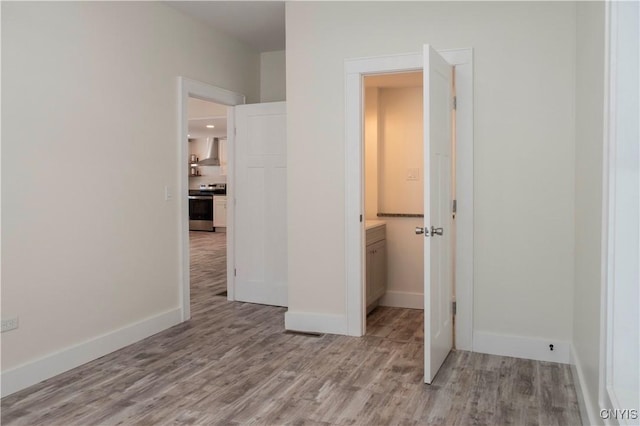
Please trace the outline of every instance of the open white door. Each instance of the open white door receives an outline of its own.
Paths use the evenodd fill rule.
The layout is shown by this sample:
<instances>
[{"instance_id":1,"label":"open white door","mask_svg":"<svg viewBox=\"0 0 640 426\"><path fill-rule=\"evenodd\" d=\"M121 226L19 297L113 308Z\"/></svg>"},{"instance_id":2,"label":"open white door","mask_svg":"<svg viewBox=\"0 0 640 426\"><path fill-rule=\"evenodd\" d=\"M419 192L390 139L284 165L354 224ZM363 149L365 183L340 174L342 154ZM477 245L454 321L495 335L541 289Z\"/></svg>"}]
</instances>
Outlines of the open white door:
<instances>
[{"instance_id":1,"label":"open white door","mask_svg":"<svg viewBox=\"0 0 640 426\"><path fill-rule=\"evenodd\" d=\"M235 300L287 307L287 261L286 190L286 104L282 102L272 103L243 105L235 107L236 136L235 141L235 269Z\"/></svg>"},{"instance_id":2,"label":"open white door","mask_svg":"<svg viewBox=\"0 0 640 426\"><path fill-rule=\"evenodd\" d=\"M424 163L425 167L424 178L424 254L425 258L424 291L424 330L425 382L430 384L452 348L453 337L452 322L452 204L451 185L452 109L453 105L452 92L452 68L430 45L424 45Z\"/></svg>"}]
</instances>

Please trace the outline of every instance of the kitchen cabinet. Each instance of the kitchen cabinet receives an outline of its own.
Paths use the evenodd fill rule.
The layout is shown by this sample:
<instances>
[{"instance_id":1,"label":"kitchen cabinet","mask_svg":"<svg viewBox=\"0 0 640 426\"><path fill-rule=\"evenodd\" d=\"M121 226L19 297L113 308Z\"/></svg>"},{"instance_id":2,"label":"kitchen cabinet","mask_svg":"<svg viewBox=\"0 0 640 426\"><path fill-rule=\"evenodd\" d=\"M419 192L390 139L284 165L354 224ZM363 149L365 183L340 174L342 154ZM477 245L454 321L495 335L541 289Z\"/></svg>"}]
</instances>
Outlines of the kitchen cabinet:
<instances>
[{"instance_id":1,"label":"kitchen cabinet","mask_svg":"<svg viewBox=\"0 0 640 426\"><path fill-rule=\"evenodd\" d=\"M366 230L366 297L367 313L376 307L379 299L386 293L387 283L387 264L386 241L386 228L384 224L377 225Z\"/></svg>"},{"instance_id":2,"label":"kitchen cabinet","mask_svg":"<svg viewBox=\"0 0 640 426\"><path fill-rule=\"evenodd\" d=\"M227 215L227 196L213 196L214 222L214 228L222 227L226 227Z\"/></svg>"},{"instance_id":3,"label":"kitchen cabinet","mask_svg":"<svg viewBox=\"0 0 640 426\"><path fill-rule=\"evenodd\" d=\"M220 139L219 143L219 147L220 169L220 174L224 176L228 175L227 174L227 139Z\"/></svg>"}]
</instances>

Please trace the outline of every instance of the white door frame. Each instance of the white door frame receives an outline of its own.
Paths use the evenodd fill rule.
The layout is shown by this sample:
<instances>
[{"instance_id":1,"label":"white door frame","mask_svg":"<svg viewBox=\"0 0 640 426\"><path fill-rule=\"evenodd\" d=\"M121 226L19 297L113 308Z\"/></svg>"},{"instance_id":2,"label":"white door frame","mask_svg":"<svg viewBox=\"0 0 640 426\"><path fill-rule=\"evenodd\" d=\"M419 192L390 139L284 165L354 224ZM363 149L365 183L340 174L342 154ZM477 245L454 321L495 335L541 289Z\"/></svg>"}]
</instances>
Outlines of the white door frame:
<instances>
[{"instance_id":1,"label":"white door frame","mask_svg":"<svg viewBox=\"0 0 640 426\"><path fill-rule=\"evenodd\" d=\"M364 226L363 109L363 89L362 80L364 75L423 70L423 53L412 53L368 58L350 59L345 61L345 110L346 114L345 191L345 229L347 334L359 337L364 334L366 323L366 309L364 305L364 256L365 239ZM455 69L457 105L456 116L456 184L457 194L455 273L455 288L457 311L455 326L455 347L462 350L472 350L473 320L473 52L471 48L438 51Z\"/></svg>"},{"instance_id":2,"label":"white door frame","mask_svg":"<svg viewBox=\"0 0 640 426\"><path fill-rule=\"evenodd\" d=\"M245 96L241 94L183 77L178 77L178 136L177 140L178 156L178 181L180 186L178 191L179 219L179 237L180 241L179 254L179 261L181 321L190 320L190 263L188 195L189 186L188 169L189 156L187 140L188 128L188 98L190 97L225 105L231 107L245 103ZM228 300L234 300L234 219L234 161L235 155L234 132L234 108L228 108L227 123L227 200L227 284Z\"/></svg>"},{"instance_id":3,"label":"white door frame","mask_svg":"<svg viewBox=\"0 0 640 426\"><path fill-rule=\"evenodd\" d=\"M638 242L621 241L617 230L624 229L626 235L637 226L638 217L619 213L631 211L628 201L638 199L637 187L633 185L619 185L618 178L637 179L637 164L621 164L619 151L637 140L637 117L638 113L637 90L633 83L637 83L637 36L631 30L638 21L640 16L630 14L626 3L606 2L605 7L605 72L602 181L601 289L600 346L599 381L598 400L600 412L600 416L606 415L604 424L636 424L637 419L612 412L616 409L635 408L624 401L615 383L614 369L628 372L629 366L616 363L615 354L625 349L619 345L622 340L632 341L633 331L638 331L637 315L629 321L618 321L626 325L622 331L613 313L623 308L617 305L615 296L624 286L637 285L637 279L628 266L634 260L626 259L624 254L632 253L638 249L629 245ZM597 420L597 415L591 406L589 413ZM635 94L635 98L623 95L628 93Z\"/></svg>"}]
</instances>

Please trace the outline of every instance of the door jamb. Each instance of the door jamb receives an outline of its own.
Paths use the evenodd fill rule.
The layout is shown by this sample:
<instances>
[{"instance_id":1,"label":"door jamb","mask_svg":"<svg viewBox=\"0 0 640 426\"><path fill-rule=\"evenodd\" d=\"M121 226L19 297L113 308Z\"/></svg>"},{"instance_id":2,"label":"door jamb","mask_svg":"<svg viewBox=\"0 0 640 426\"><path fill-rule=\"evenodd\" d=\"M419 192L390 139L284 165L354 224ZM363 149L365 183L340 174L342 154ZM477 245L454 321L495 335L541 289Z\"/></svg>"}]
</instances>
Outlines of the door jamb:
<instances>
[{"instance_id":1,"label":"door jamb","mask_svg":"<svg viewBox=\"0 0 640 426\"><path fill-rule=\"evenodd\" d=\"M363 134L363 94L362 80L365 75L419 70L423 68L423 53L414 53L368 58L350 59L345 61L345 107L346 119L345 182L345 226L347 334L357 336L364 335L366 320L364 270L363 253L365 244L364 221L360 223L360 215L364 215L364 196L363 185L364 177L362 140ZM456 252L455 289L457 308L455 327L455 347L462 350L472 350L473 346L473 52L472 48L437 51L451 64L455 66L457 104L456 119L457 148L456 155L457 210L456 217Z\"/></svg>"},{"instance_id":2,"label":"door jamb","mask_svg":"<svg viewBox=\"0 0 640 426\"><path fill-rule=\"evenodd\" d=\"M188 124L188 98L192 97L228 106L227 127L227 235L227 284L228 300L234 300L234 276L233 272L234 264L234 199L233 186L235 149L234 140L234 110L233 106L245 103L245 96L241 94L180 76L178 76L178 135L177 139L178 159L178 180L179 184L178 197L179 212L178 216L179 252L179 268L181 319L183 321L190 319L190 265L188 201L187 197L189 184L188 177L188 146L187 142Z\"/></svg>"},{"instance_id":3,"label":"door jamb","mask_svg":"<svg viewBox=\"0 0 640 426\"><path fill-rule=\"evenodd\" d=\"M621 257L616 250L617 242L616 229L627 229L633 226L624 215L620 216L616 212L629 209L621 201L638 195L631 187L622 188L615 184L620 172L624 170L628 179L634 171L632 164L621 164L618 151L622 145L633 139L633 133L629 132L633 117L637 116L638 104L630 101L620 94L628 91L632 78L628 70L634 59L629 53L628 42L635 36L624 29L630 25L629 20L622 20L623 16L633 16L618 2L607 2L605 6L605 35L604 52L605 72L603 132L601 247L600 338L599 384L597 395L600 408L610 410L626 406L620 400L616 391L613 374L614 369L626 369L626 365L614 364L614 354L616 347L614 337L625 333L616 333L613 313L616 307L615 299L616 287L625 282L633 282L633 278L616 270L616 257ZM588 398L588 392L584 392L590 421L593 409ZM636 15L632 18L637 21L640 17ZM609 424L612 415L604 424ZM638 327L637 322L630 327Z\"/></svg>"}]
</instances>

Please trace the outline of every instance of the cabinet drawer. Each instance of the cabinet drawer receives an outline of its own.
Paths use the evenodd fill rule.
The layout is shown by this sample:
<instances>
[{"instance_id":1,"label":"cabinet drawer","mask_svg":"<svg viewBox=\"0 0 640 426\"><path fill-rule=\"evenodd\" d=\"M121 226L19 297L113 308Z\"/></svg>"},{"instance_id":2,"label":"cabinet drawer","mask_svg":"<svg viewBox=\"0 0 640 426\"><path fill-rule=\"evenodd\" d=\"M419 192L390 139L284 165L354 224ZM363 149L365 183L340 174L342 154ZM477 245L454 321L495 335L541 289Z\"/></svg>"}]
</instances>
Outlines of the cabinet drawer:
<instances>
[{"instance_id":1,"label":"cabinet drawer","mask_svg":"<svg viewBox=\"0 0 640 426\"><path fill-rule=\"evenodd\" d=\"M379 226L370 229L366 231L366 245L369 245L374 243L385 239L386 238L385 231L386 227L384 226Z\"/></svg>"}]
</instances>

